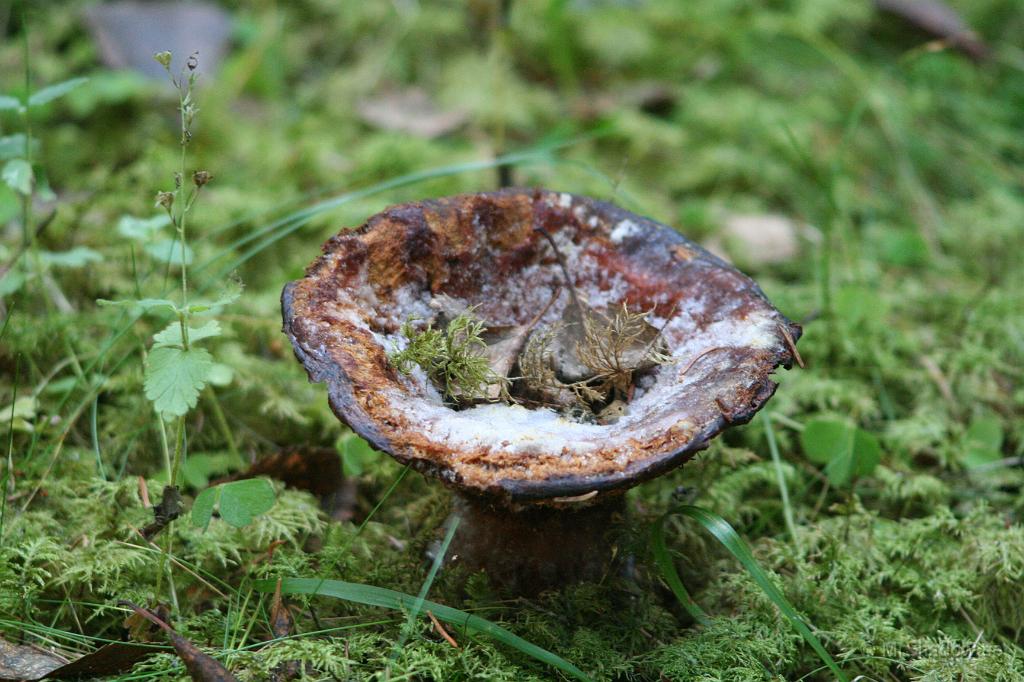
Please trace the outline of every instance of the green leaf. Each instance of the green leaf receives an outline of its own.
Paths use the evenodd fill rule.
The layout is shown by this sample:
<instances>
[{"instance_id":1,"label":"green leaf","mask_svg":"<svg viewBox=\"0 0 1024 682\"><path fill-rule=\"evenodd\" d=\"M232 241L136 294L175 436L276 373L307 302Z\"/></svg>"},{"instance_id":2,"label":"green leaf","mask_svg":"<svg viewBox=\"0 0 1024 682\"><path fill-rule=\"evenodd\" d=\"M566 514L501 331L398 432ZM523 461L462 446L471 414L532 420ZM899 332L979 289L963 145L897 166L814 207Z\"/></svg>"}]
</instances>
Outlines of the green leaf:
<instances>
[{"instance_id":1,"label":"green leaf","mask_svg":"<svg viewBox=\"0 0 1024 682\"><path fill-rule=\"evenodd\" d=\"M208 383L214 386L222 387L230 385L234 377L234 371L230 366L222 363L214 363L208 378Z\"/></svg>"},{"instance_id":2,"label":"green leaf","mask_svg":"<svg viewBox=\"0 0 1024 682\"><path fill-rule=\"evenodd\" d=\"M881 448L876 437L868 432L836 419L819 418L809 421L800 435L801 444L807 458L813 462L826 465L825 472L832 484L839 487L845 486L855 477L869 475L874 471L881 459Z\"/></svg>"},{"instance_id":3,"label":"green leaf","mask_svg":"<svg viewBox=\"0 0 1024 682\"><path fill-rule=\"evenodd\" d=\"M257 516L264 513L273 507L275 500L275 493L272 485L268 480L259 478L231 482L222 485L219 504L219 512L222 519L227 523L237 528L245 527Z\"/></svg>"},{"instance_id":4,"label":"green leaf","mask_svg":"<svg viewBox=\"0 0 1024 682\"><path fill-rule=\"evenodd\" d=\"M800 435L801 444L805 454L809 460L815 463L824 465L839 456L845 448L847 439L852 439L850 428L846 423L836 420L819 418L809 421Z\"/></svg>"},{"instance_id":5,"label":"green leaf","mask_svg":"<svg viewBox=\"0 0 1024 682\"><path fill-rule=\"evenodd\" d=\"M965 435L966 444L997 451L1002 448L1004 437L1002 424L999 418L994 416L984 416L973 419Z\"/></svg>"},{"instance_id":6,"label":"green leaf","mask_svg":"<svg viewBox=\"0 0 1024 682\"><path fill-rule=\"evenodd\" d=\"M194 500L191 511L191 520L193 525L204 529L207 528L212 517L214 507L220 498L221 486L214 486L216 487L204 489Z\"/></svg>"},{"instance_id":7,"label":"green leaf","mask_svg":"<svg viewBox=\"0 0 1024 682\"><path fill-rule=\"evenodd\" d=\"M150 238L161 229L171 223L170 217L166 214L160 214L147 218L138 218L133 216L127 215L122 216L117 225L117 230L119 234L127 238L140 241L148 240Z\"/></svg>"},{"instance_id":8,"label":"green leaf","mask_svg":"<svg viewBox=\"0 0 1024 682\"><path fill-rule=\"evenodd\" d=\"M283 578L280 582L282 594L304 594L329 596L356 603L409 612L413 611L419 602L423 608L418 612L424 614L429 611L437 618L451 624L461 631L481 633L580 680L590 679L582 670L564 659L538 646L479 616L428 600L419 601L417 597L385 588L336 580L313 578ZM274 592L278 582L275 578L255 581L255 588L262 592Z\"/></svg>"},{"instance_id":9,"label":"green leaf","mask_svg":"<svg viewBox=\"0 0 1024 682\"><path fill-rule=\"evenodd\" d=\"M111 71L99 71L90 77L89 87L78 89L72 92L67 100L67 105L78 118L85 118L103 104L120 104L129 101L133 98L146 92L149 82L146 78L137 72L125 70Z\"/></svg>"},{"instance_id":10,"label":"green leaf","mask_svg":"<svg viewBox=\"0 0 1024 682\"><path fill-rule=\"evenodd\" d=\"M12 189L22 195L27 196L31 194L34 181L34 177L31 165L26 159L16 158L8 161L5 165L0 175L5 183Z\"/></svg>"},{"instance_id":11,"label":"green leaf","mask_svg":"<svg viewBox=\"0 0 1024 682\"><path fill-rule=\"evenodd\" d=\"M172 322L164 329L155 335L153 349L170 346L177 347L184 347L181 331L181 326L179 322ZM222 333L219 323L215 320L211 320L199 328L189 327L189 345L204 339L218 336Z\"/></svg>"},{"instance_id":12,"label":"green leaf","mask_svg":"<svg viewBox=\"0 0 1024 682\"><path fill-rule=\"evenodd\" d=\"M75 268L82 267L92 262L98 262L103 260L102 254L88 247L81 246L62 252L40 252L41 261L49 266L60 267Z\"/></svg>"},{"instance_id":13,"label":"green leaf","mask_svg":"<svg viewBox=\"0 0 1024 682\"><path fill-rule=\"evenodd\" d=\"M974 467L1001 459L1004 434L1001 421L996 416L982 416L973 419L963 437L964 464L968 467Z\"/></svg>"},{"instance_id":14,"label":"green leaf","mask_svg":"<svg viewBox=\"0 0 1024 682\"><path fill-rule=\"evenodd\" d=\"M85 83L89 79L84 77L77 77L44 88L34 93L29 97L28 104L29 107L41 106L50 102L64 95Z\"/></svg>"},{"instance_id":15,"label":"green leaf","mask_svg":"<svg viewBox=\"0 0 1024 682\"><path fill-rule=\"evenodd\" d=\"M667 511L652 527L652 543L658 565L670 586L687 609L701 622L707 622L707 615L688 595L676 571L664 541L664 524L668 517L678 513L695 520L720 542L739 562L755 582L796 630L812 648L836 678L842 682L847 682L848 678L782 592L756 560L748 546L729 523L720 516L696 506L683 505Z\"/></svg>"},{"instance_id":16,"label":"green leaf","mask_svg":"<svg viewBox=\"0 0 1024 682\"><path fill-rule=\"evenodd\" d=\"M5 110L23 110L23 104L20 99L6 95L0 95L0 111Z\"/></svg>"},{"instance_id":17,"label":"green leaf","mask_svg":"<svg viewBox=\"0 0 1024 682\"><path fill-rule=\"evenodd\" d=\"M0 225L5 224L18 215L22 207L22 201L20 197L17 193L4 183L0 181Z\"/></svg>"},{"instance_id":18,"label":"green leaf","mask_svg":"<svg viewBox=\"0 0 1024 682\"><path fill-rule=\"evenodd\" d=\"M161 347L153 350L149 355L145 372L144 383L145 395L153 404L157 412L166 417L182 416L195 406L200 392L205 385L213 363L209 352L201 348L191 348L187 351L174 347Z\"/></svg>"},{"instance_id":19,"label":"green leaf","mask_svg":"<svg viewBox=\"0 0 1024 682\"><path fill-rule=\"evenodd\" d=\"M135 299L117 300L97 299L97 305L104 307L130 307L142 312L147 312L151 310L162 308L168 308L174 312L178 312L178 307L173 301L166 299L156 299L149 298L145 299Z\"/></svg>"},{"instance_id":20,"label":"green leaf","mask_svg":"<svg viewBox=\"0 0 1024 682\"><path fill-rule=\"evenodd\" d=\"M194 302L189 305L189 313L200 313L207 312L218 307L228 305L236 300L241 296L243 288L240 282L231 280L216 300L199 300Z\"/></svg>"},{"instance_id":21,"label":"green leaf","mask_svg":"<svg viewBox=\"0 0 1024 682\"><path fill-rule=\"evenodd\" d=\"M696 622L703 625L709 624L711 620L707 613L690 596L677 572L672 558L668 551L664 535L664 521L668 513L658 521L653 524L651 538L652 550L656 564L669 587L680 603Z\"/></svg>"},{"instance_id":22,"label":"green leaf","mask_svg":"<svg viewBox=\"0 0 1024 682\"><path fill-rule=\"evenodd\" d=\"M0 417L8 417L13 415L14 418L30 419L34 419L38 409L38 402L34 396L23 396L17 398L13 404L8 404L0 407Z\"/></svg>"},{"instance_id":23,"label":"green leaf","mask_svg":"<svg viewBox=\"0 0 1024 682\"><path fill-rule=\"evenodd\" d=\"M220 476L242 468L244 464L237 455L228 452L219 452L215 453L200 453L190 454L182 465L181 470L183 478L186 484L195 489L203 489L207 487L211 476Z\"/></svg>"},{"instance_id":24,"label":"green leaf","mask_svg":"<svg viewBox=\"0 0 1024 682\"><path fill-rule=\"evenodd\" d=\"M275 502L275 493L272 485L267 479L247 479L222 484L202 491L193 503L191 519L194 526L207 528L215 507L224 521L233 526L239 528L246 526L257 516L271 509Z\"/></svg>"},{"instance_id":25,"label":"green leaf","mask_svg":"<svg viewBox=\"0 0 1024 682\"><path fill-rule=\"evenodd\" d=\"M26 153L26 136L21 133L14 134L0 137L0 160L6 160L24 156ZM30 145L31 151L35 152L39 146L39 140L32 139Z\"/></svg>"},{"instance_id":26,"label":"green leaf","mask_svg":"<svg viewBox=\"0 0 1024 682\"><path fill-rule=\"evenodd\" d=\"M874 472L881 460L882 450L880 443L875 435L863 429L856 428L854 437L853 450L854 463L852 472L857 476L869 476Z\"/></svg>"},{"instance_id":27,"label":"green leaf","mask_svg":"<svg viewBox=\"0 0 1024 682\"><path fill-rule=\"evenodd\" d=\"M344 475L348 477L358 477L364 473L366 466L380 457L380 453L373 449L367 441L353 433L347 433L338 441L337 448L341 452Z\"/></svg>"},{"instance_id":28,"label":"green leaf","mask_svg":"<svg viewBox=\"0 0 1024 682\"><path fill-rule=\"evenodd\" d=\"M12 268L0 276L0 297L4 297L9 296L21 289L27 279L24 273L17 269Z\"/></svg>"},{"instance_id":29,"label":"green leaf","mask_svg":"<svg viewBox=\"0 0 1024 682\"><path fill-rule=\"evenodd\" d=\"M168 238L144 245L144 250L153 258L163 263L181 266L183 261L182 252L182 246L179 240ZM192 263L194 257L191 248L186 245L184 248L184 264L188 265Z\"/></svg>"}]
</instances>

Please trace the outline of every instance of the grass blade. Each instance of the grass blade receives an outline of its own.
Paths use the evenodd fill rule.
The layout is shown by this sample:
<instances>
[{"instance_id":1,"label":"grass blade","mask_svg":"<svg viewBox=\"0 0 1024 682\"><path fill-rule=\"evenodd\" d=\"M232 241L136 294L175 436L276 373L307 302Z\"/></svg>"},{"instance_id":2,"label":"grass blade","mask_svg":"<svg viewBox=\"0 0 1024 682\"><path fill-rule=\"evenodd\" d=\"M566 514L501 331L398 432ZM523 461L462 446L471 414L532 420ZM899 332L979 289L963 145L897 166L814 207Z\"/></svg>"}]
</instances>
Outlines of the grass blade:
<instances>
[{"instance_id":1,"label":"grass blade","mask_svg":"<svg viewBox=\"0 0 1024 682\"><path fill-rule=\"evenodd\" d=\"M813 649L836 678L842 682L848 682L848 678L783 594L757 562L748 546L729 523L716 514L693 505L681 505L670 510L654 523L652 534L656 561L670 587L688 611L700 622L707 622L707 615L690 597L683 586L665 546L663 529L666 519L673 514L680 514L695 520L717 539L738 561L796 630Z\"/></svg>"},{"instance_id":2,"label":"grass blade","mask_svg":"<svg viewBox=\"0 0 1024 682\"><path fill-rule=\"evenodd\" d=\"M396 643L390 661L396 661L412 629L413 623L420 614L427 595L439 569L444 560L453 537L461 519L457 516L453 516L444 539L432 563L431 567L418 595L413 608L408 614L400 639Z\"/></svg>"},{"instance_id":3,"label":"grass blade","mask_svg":"<svg viewBox=\"0 0 1024 682\"><path fill-rule=\"evenodd\" d=\"M283 578L281 582L281 594L303 594L329 596L356 603L398 610L413 610L419 601L417 597L385 588L336 580L324 580L313 578ZM421 608L430 611L439 619L461 628L466 632L476 632L484 634L519 651L524 654L564 672L579 680L591 680L584 672L566 660L534 644L483 618L428 600L422 600ZM273 592L277 584L277 579L268 579L255 582L256 589L263 592Z\"/></svg>"},{"instance_id":4,"label":"grass blade","mask_svg":"<svg viewBox=\"0 0 1024 682\"><path fill-rule=\"evenodd\" d=\"M470 161L422 170L389 179L364 188L347 192L325 199L280 218L247 234L230 244L216 256L194 269L200 273L223 256L229 255L246 244L259 240L255 245L247 249L226 265L222 266L213 279L217 281L233 271L278 241L307 225L313 218L351 202L391 190L442 177L469 172L484 170L504 164L519 165L547 160L554 150L573 142L569 141L561 144L536 147L525 151L507 154L495 159Z\"/></svg>"},{"instance_id":5,"label":"grass blade","mask_svg":"<svg viewBox=\"0 0 1024 682\"><path fill-rule=\"evenodd\" d=\"M664 522L668 515L667 514L652 526L651 538L653 555L657 566L666 582L683 607L695 621L703 625L708 625L711 621L707 614L691 597L682 582L676 570L671 556L668 551L665 540Z\"/></svg>"},{"instance_id":6,"label":"grass blade","mask_svg":"<svg viewBox=\"0 0 1024 682\"><path fill-rule=\"evenodd\" d=\"M774 430L769 413L765 411L761 413L765 432L775 471L780 494L783 505L784 519L794 547L799 551L800 545L797 533L793 511L789 496L785 473L782 466L781 458L775 436Z\"/></svg>"}]
</instances>

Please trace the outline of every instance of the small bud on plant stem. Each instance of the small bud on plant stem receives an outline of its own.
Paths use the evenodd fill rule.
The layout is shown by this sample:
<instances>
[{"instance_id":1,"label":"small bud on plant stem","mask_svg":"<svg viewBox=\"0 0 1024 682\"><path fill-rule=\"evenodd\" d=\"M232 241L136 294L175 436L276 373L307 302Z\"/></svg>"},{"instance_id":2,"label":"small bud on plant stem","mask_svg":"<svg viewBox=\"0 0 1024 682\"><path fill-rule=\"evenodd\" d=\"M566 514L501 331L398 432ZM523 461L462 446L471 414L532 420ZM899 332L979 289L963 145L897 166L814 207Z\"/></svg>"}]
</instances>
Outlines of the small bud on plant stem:
<instances>
[{"instance_id":1,"label":"small bud on plant stem","mask_svg":"<svg viewBox=\"0 0 1024 682\"><path fill-rule=\"evenodd\" d=\"M157 193L156 200L156 206L166 208L164 209L170 210L174 201L174 192L161 191Z\"/></svg>"},{"instance_id":2,"label":"small bud on plant stem","mask_svg":"<svg viewBox=\"0 0 1024 682\"><path fill-rule=\"evenodd\" d=\"M161 64L165 69L169 68L171 61L172 57L172 53L168 51L162 51L154 54L154 60Z\"/></svg>"},{"instance_id":3,"label":"small bud on plant stem","mask_svg":"<svg viewBox=\"0 0 1024 682\"><path fill-rule=\"evenodd\" d=\"M201 188L211 180L213 176L208 171L202 170L198 170L193 173L192 179L194 184L197 188Z\"/></svg>"}]
</instances>

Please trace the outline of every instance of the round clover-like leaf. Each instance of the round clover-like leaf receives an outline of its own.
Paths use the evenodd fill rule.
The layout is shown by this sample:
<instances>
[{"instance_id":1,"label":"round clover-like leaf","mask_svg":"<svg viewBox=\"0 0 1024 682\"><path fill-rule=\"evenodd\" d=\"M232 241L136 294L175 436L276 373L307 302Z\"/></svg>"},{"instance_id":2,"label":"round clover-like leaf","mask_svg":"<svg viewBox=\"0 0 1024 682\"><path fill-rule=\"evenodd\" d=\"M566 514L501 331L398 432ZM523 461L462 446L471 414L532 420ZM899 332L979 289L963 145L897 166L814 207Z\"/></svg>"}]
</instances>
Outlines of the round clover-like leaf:
<instances>
[{"instance_id":1,"label":"round clover-like leaf","mask_svg":"<svg viewBox=\"0 0 1024 682\"><path fill-rule=\"evenodd\" d=\"M819 418L810 421L801 434L800 439L805 455L813 462L825 465L825 472L832 484L836 486L845 486L855 477L871 474L881 459L881 447L876 437L872 434L838 419Z\"/></svg>"},{"instance_id":2,"label":"round clover-like leaf","mask_svg":"<svg viewBox=\"0 0 1024 682\"><path fill-rule=\"evenodd\" d=\"M219 511L221 518L230 525L241 528L252 522L255 517L268 511L273 507L275 500L274 488L267 479L247 479L223 484L221 488Z\"/></svg>"},{"instance_id":3,"label":"round clover-like leaf","mask_svg":"<svg viewBox=\"0 0 1024 682\"><path fill-rule=\"evenodd\" d=\"M192 506L191 517L194 526L205 528L208 526L215 508L226 523L237 528L243 527L251 523L255 517L269 511L275 503L275 493L272 485L267 479L245 479L222 484L203 490L196 498Z\"/></svg>"}]
</instances>

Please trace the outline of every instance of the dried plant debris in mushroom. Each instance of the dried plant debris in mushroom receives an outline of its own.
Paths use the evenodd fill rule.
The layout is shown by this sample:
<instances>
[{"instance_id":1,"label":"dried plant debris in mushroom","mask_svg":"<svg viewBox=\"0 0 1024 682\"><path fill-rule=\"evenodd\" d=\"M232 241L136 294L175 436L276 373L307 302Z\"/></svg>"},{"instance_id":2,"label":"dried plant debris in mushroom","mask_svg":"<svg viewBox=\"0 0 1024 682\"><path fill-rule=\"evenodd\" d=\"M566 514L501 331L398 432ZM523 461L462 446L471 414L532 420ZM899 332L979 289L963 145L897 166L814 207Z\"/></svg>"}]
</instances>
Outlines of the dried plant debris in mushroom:
<instances>
[{"instance_id":1,"label":"dried plant debris in mushroom","mask_svg":"<svg viewBox=\"0 0 1024 682\"><path fill-rule=\"evenodd\" d=\"M489 401L519 402L532 407L553 407L576 419L606 423L623 415L634 390L633 380L636 374L672 360L659 331L647 322L647 313L631 313L625 303L607 312L590 309L573 293L564 321L537 327L537 323L555 299L527 324L508 326L489 326L455 300L443 295L430 303L440 314L417 331L414 319L404 323L400 332L407 342L404 348L394 350L387 358L405 375L417 364L454 407Z\"/></svg>"},{"instance_id":2,"label":"dried plant debris in mushroom","mask_svg":"<svg viewBox=\"0 0 1024 682\"><path fill-rule=\"evenodd\" d=\"M627 412L626 404L632 398L638 373L672 361L660 331L648 322L649 313L632 313L625 302L604 310L589 307L575 287L565 259L551 235L542 229L536 229L549 243L556 257L570 296L561 321L538 329L530 337L520 363L524 395L544 405L566 408L571 415L608 424Z\"/></svg>"},{"instance_id":3,"label":"dried plant debris in mushroom","mask_svg":"<svg viewBox=\"0 0 1024 682\"><path fill-rule=\"evenodd\" d=\"M414 364L420 366L455 407L483 401L517 402L510 392L512 382L521 378L512 375L520 360L520 355L535 326L555 301L555 296L532 320L520 325L489 325L475 317L474 307L470 308L443 293L431 299L429 305L437 314L422 331L415 329L415 320L409 320L401 327L401 335L407 344L388 353L388 359L404 374L408 374ZM442 329L434 329L435 323Z\"/></svg>"},{"instance_id":4,"label":"dried plant debris in mushroom","mask_svg":"<svg viewBox=\"0 0 1024 682\"><path fill-rule=\"evenodd\" d=\"M590 198L540 190L512 189L395 206L332 238L304 278L288 285L282 296L285 326L297 355L314 381L326 381L331 406L342 420L379 449L455 485L518 500L623 489L681 464L725 427L749 420L775 390L772 371L793 361L800 329L775 309L752 280L664 225ZM457 315L472 309L489 370L509 380L510 401L494 394L496 386L488 383L485 396L457 402L418 363L401 370L387 357L406 348L413 333L431 327L443 335ZM526 376L545 389L542 396L528 397Z\"/></svg>"},{"instance_id":5,"label":"dried plant debris in mushroom","mask_svg":"<svg viewBox=\"0 0 1024 682\"><path fill-rule=\"evenodd\" d=\"M624 303L607 312L580 305L574 321L557 323L535 330L528 340L520 361L523 396L542 405L564 408L570 415L600 423L610 423L627 412L626 406L633 396L637 377L643 372L673 361L659 330L647 322L648 313L632 313Z\"/></svg>"}]
</instances>

